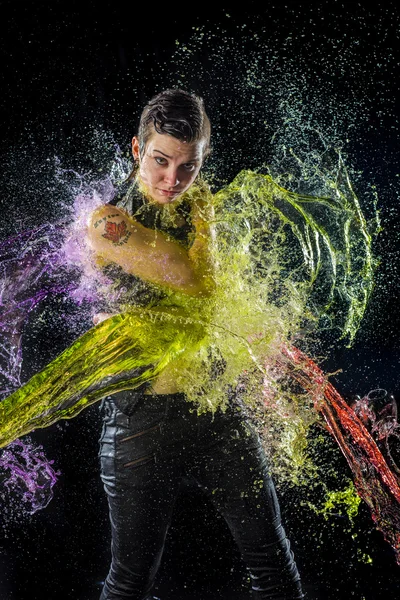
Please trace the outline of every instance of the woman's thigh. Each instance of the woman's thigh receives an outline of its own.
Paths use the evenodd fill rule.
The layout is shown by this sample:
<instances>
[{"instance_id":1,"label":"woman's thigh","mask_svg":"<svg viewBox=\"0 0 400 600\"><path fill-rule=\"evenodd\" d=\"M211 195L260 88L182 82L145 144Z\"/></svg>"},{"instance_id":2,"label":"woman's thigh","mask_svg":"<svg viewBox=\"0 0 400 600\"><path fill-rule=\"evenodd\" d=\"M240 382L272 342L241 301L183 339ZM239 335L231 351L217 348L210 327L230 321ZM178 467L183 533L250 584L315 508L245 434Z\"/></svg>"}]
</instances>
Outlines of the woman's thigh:
<instances>
[{"instance_id":1,"label":"woman's thigh","mask_svg":"<svg viewBox=\"0 0 400 600\"><path fill-rule=\"evenodd\" d=\"M180 472L173 463L164 461L162 455L162 429L164 414L162 402L148 402L143 410L137 410L134 416L128 417L117 408L113 401L104 404L104 422L100 445L101 476L109 503L114 550L120 554L130 555L134 551L132 546L139 541L139 551L143 552L144 547L149 557L162 544L172 513L174 502L180 486Z\"/></svg>"},{"instance_id":2,"label":"woman's thigh","mask_svg":"<svg viewBox=\"0 0 400 600\"><path fill-rule=\"evenodd\" d=\"M210 445L197 454L192 473L216 506L226 519L234 536L241 545L246 544L246 537L253 546L258 541L262 544L275 542L283 537L279 504L265 453L260 438L250 423L239 415L229 413L221 417L220 422L214 423L214 430L210 435Z\"/></svg>"}]
</instances>

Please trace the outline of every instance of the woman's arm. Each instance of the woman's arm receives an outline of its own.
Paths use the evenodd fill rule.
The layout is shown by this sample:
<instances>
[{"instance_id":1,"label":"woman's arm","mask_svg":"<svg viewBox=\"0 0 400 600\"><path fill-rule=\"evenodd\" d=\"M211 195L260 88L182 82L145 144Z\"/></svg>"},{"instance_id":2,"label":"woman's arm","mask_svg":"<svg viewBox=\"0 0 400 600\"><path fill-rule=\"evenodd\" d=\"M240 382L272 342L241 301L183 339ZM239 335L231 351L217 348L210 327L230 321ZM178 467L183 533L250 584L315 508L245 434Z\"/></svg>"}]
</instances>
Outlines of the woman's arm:
<instances>
[{"instance_id":1,"label":"woman's arm","mask_svg":"<svg viewBox=\"0 0 400 600\"><path fill-rule=\"evenodd\" d=\"M94 252L99 263L104 264L114 263L120 266L126 272L156 284L164 285L174 290L183 292L192 296L208 295L209 291L204 278L199 271L188 252L177 242L166 236L163 232L151 230L146 228L122 210L111 205L103 205L94 211L89 220L87 231L87 238L89 246Z\"/></svg>"}]
</instances>

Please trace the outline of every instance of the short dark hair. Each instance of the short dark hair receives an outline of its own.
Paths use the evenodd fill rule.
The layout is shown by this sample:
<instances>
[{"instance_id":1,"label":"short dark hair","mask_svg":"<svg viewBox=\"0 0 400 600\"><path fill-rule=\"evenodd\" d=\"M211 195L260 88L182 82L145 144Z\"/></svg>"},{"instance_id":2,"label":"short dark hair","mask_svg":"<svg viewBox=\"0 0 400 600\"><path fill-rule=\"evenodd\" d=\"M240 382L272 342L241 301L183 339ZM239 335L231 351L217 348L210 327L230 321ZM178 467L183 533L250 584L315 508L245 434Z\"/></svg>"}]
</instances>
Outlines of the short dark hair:
<instances>
[{"instance_id":1,"label":"short dark hair","mask_svg":"<svg viewBox=\"0 0 400 600\"><path fill-rule=\"evenodd\" d=\"M143 109L140 119L138 135L140 156L143 156L147 142L154 130L158 133L171 135L181 141L190 142L206 139L205 156L210 153L210 139L211 129L210 122L205 110L203 98L197 95L178 88L165 90L153 97Z\"/></svg>"}]
</instances>

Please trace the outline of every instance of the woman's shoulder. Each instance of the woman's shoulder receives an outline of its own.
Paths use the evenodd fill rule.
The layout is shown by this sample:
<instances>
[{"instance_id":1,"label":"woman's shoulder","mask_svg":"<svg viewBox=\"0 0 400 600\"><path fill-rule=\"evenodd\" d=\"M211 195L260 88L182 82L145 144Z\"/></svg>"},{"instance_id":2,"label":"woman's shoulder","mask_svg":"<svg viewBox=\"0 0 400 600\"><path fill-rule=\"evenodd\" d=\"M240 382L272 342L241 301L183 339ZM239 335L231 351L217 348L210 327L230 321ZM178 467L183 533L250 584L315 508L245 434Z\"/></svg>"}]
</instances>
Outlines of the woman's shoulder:
<instances>
[{"instance_id":1,"label":"woman's shoulder","mask_svg":"<svg viewBox=\"0 0 400 600\"><path fill-rule=\"evenodd\" d=\"M89 216L87 224L87 233L92 240L98 236L100 231L104 235L104 230L110 227L110 223L114 223L116 227L119 227L121 223L123 223L127 216L125 212L121 209L112 205L104 204L95 209Z\"/></svg>"},{"instance_id":2,"label":"woman's shoulder","mask_svg":"<svg viewBox=\"0 0 400 600\"><path fill-rule=\"evenodd\" d=\"M101 224L110 218L117 218L126 217L127 215L125 210L119 207L115 206L111 204L103 204L98 207L90 214L89 219L89 225L91 225L95 228L98 228L100 224Z\"/></svg>"},{"instance_id":3,"label":"woman's shoulder","mask_svg":"<svg viewBox=\"0 0 400 600\"><path fill-rule=\"evenodd\" d=\"M139 226L129 215L124 209L109 204L105 204L96 208L90 215L87 225L87 240L93 251L104 253L109 253L110 246L120 246L127 243L133 232L138 230Z\"/></svg>"}]
</instances>

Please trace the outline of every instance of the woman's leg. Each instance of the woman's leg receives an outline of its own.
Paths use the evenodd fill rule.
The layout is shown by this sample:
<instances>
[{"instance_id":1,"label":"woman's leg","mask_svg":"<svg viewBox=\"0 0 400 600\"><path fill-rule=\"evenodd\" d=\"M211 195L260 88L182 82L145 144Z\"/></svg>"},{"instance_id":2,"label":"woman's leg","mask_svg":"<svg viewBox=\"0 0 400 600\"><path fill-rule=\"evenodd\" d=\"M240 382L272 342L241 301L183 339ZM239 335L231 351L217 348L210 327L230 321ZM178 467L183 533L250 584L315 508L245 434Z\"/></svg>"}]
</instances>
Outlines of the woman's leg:
<instances>
[{"instance_id":1,"label":"woman's leg","mask_svg":"<svg viewBox=\"0 0 400 600\"><path fill-rule=\"evenodd\" d=\"M280 510L273 482L269 473L266 457L257 434L245 420L229 413L218 417L210 424L207 431L207 419L203 419L204 426L198 440L203 440L203 449L198 455L193 474L224 517L238 546L251 578L253 598L259 600L291 600L303 598L299 574L290 545L281 522Z\"/></svg>"},{"instance_id":2,"label":"woman's leg","mask_svg":"<svg viewBox=\"0 0 400 600\"><path fill-rule=\"evenodd\" d=\"M102 479L108 497L112 538L112 563L101 596L101 600L141 600L152 597L150 594L161 559L166 535L171 518L174 502L178 491L180 479L172 464L166 465L157 460L157 454L160 448L160 430L164 412L162 401L149 400L142 409L138 408L131 419L119 410L111 399L105 401L105 419L100 450Z\"/></svg>"}]
</instances>

